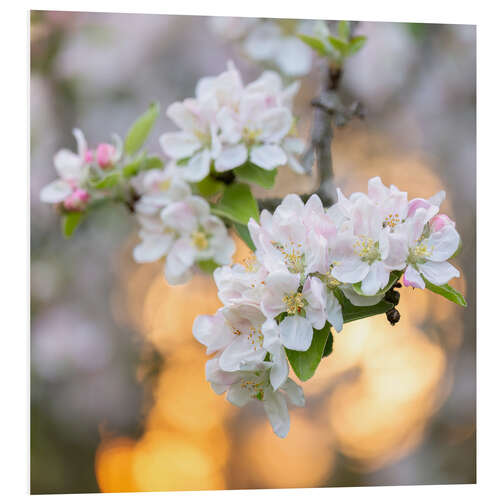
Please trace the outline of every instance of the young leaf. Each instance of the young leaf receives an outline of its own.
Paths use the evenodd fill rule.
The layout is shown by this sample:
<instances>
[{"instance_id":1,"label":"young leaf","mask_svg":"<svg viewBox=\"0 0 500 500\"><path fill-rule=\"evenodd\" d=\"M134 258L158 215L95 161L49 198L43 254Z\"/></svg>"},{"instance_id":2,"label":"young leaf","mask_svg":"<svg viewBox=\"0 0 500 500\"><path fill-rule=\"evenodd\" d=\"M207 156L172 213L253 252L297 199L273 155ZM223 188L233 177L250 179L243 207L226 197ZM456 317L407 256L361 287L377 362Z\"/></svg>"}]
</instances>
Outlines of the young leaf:
<instances>
[{"instance_id":1,"label":"young leaf","mask_svg":"<svg viewBox=\"0 0 500 500\"><path fill-rule=\"evenodd\" d=\"M298 34L297 36L305 43L317 52L320 56L324 56L328 55L328 49L320 39L306 35L302 34Z\"/></svg>"},{"instance_id":2,"label":"young leaf","mask_svg":"<svg viewBox=\"0 0 500 500\"><path fill-rule=\"evenodd\" d=\"M234 227L239 236L253 252L257 249L256 248L250 235L247 225L237 224L239 223L234 223Z\"/></svg>"},{"instance_id":3,"label":"young leaf","mask_svg":"<svg viewBox=\"0 0 500 500\"><path fill-rule=\"evenodd\" d=\"M145 158L144 163L141 169L142 170L161 169L164 165L164 163L159 157L155 156L149 156Z\"/></svg>"},{"instance_id":4,"label":"young leaf","mask_svg":"<svg viewBox=\"0 0 500 500\"><path fill-rule=\"evenodd\" d=\"M347 51L347 55L351 56L352 55L359 51L364 45L366 41L366 37L364 36L357 36L352 39L349 43L348 49Z\"/></svg>"},{"instance_id":5,"label":"young leaf","mask_svg":"<svg viewBox=\"0 0 500 500\"><path fill-rule=\"evenodd\" d=\"M267 189L274 187L275 180L277 173L277 169L270 170L266 170L251 163L252 162L248 162L240 167L235 168L234 171L237 177L243 181L252 183L257 184Z\"/></svg>"},{"instance_id":6,"label":"young leaf","mask_svg":"<svg viewBox=\"0 0 500 500\"><path fill-rule=\"evenodd\" d=\"M215 269L220 266L212 259L208 259L210 260L197 261L197 265L203 272L208 274L212 274Z\"/></svg>"},{"instance_id":7,"label":"young leaf","mask_svg":"<svg viewBox=\"0 0 500 500\"><path fill-rule=\"evenodd\" d=\"M340 39L343 40L347 41L349 40L350 32L350 25L348 21L339 21L337 28L337 32Z\"/></svg>"},{"instance_id":8,"label":"young leaf","mask_svg":"<svg viewBox=\"0 0 500 500\"><path fill-rule=\"evenodd\" d=\"M130 128L125 139L124 149L126 154L131 155L135 154L142 146L147 138L159 114L160 107L158 103L154 103L149 106L148 110L137 119Z\"/></svg>"},{"instance_id":9,"label":"young leaf","mask_svg":"<svg viewBox=\"0 0 500 500\"><path fill-rule=\"evenodd\" d=\"M62 230L63 236L67 239L71 237L74 232L85 216L83 212L69 212L62 217Z\"/></svg>"},{"instance_id":10,"label":"young leaf","mask_svg":"<svg viewBox=\"0 0 500 500\"><path fill-rule=\"evenodd\" d=\"M258 221L259 215L257 203L252 194L248 185L236 183L227 187L219 203L211 206L212 213L226 218L234 222L246 225L251 217Z\"/></svg>"},{"instance_id":11,"label":"young leaf","mask_svg":"<svg viewBox=\"0 0 500 500\"><path fill-rule=\"evenodd\" d=\"M461 306L466 307L467 303L465 299L461 294L461 293L449 285L448 284L440 286L432 284L424 278L424 281L427 289L446 298L447 299Z\"/></svg>"},{"instance_id":12,"label":"young leaf","mask_svg":"<svg viewBox=\"0 0 500 500\"><path fill-rule=\"evenodd\" d=\"M303 352L286 349L286 353L289 361L296 375L301 381L305 381L311 378L313 375L322 358L328 338L330 334L331 325L327 322L322 330L314 330L312 342L308 350Z\"/></svg>"},{"instance_id":13,"label":"young leaf","mask_svg":"<svg viewBox=\"0 0 500 500\"><path fill-rule=\"evenodd\" d=\"M94 187L97 189L108 189L113 187L119 182L121 177L121 173L119 172L113 172L100 180L96 183Z\"/></svg>"},{"instance_id":14,"label":"young leaf","mask_svg":"<svg viewBox=\"0 0 500 500\"><path fill-rule=\"evenodd\" d=\"M323 353L322 357L326 357L330 355L333 351L333 345L334 339L332 334L330 330L330 333L327 339Z\"/></svg>"},{"instance_id":15,"label":"young leaf","mask_svg":"<svg viewBox=\"0 0 500 500\"><path fill-rule=\"evenodd\" d=\"M212 196L216 194L225 189L225 184L222 182L215 179L209 175L202 180L195 184L198 192L201 196L208 197Z\"/></svg>"},{"instance_id":16,"label":"young leaf","mask_svg":"<svg viewBox=\"0 0 500 500\"><path fill-rule=\"evenodd\" d=\"M384 300L372 306L363 307L354 305L345 297L341 291L337 288L335 291L335 295L341 304L344 323L346 323L369 317L387 312L390 309L394 307L394 305Z\"/></svg>"},{"instance_id":17,"label":"young leaf","mask_svg":"<svg viewBox=\"0 0 500 500\"><path fill-rule=\"evenodd\" d=\"M141 165L143 161L143 158L140 158L124 166L122 170L122 174L125 179L128 179L138 174L141 168Z\"/></svg>"},{"instance_id":18,"label":"young leaf","mask_svg":"<svg viewBox=\"0 0 500 500\"><path fill-rule=\"evenodd\" d=\"M330 43L333 48L341 54L341 56L345 56L347 53L349 46L348 42L342 40L333 36L328 36L329 43Z\"/></svg>"}]
</instances>

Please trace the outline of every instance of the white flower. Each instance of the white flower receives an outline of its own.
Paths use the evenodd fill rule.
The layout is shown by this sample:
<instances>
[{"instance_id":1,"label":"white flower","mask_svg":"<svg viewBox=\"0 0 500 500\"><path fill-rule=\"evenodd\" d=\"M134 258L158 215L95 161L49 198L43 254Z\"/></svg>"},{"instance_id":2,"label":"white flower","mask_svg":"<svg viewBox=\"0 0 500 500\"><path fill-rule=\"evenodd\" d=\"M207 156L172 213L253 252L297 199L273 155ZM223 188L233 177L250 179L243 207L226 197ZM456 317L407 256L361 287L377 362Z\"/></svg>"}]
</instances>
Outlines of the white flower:
<instances>
[{"instance_id":1,"label":"white flower","mask_svg":"<svg viewBox=\"0 0 500 500\"><path fill-rule=\"evenodd\" d=\"M227 400L239 407L243 407L254 399L262 402L267 416L276 435L283 438L289 433L290 421L287 404L287 399L296 406L304 406L305 402L302 388L289 378L284 381L280 387L274 390L270 380L270 368L269 363L265 362L234 372L225 372L220 367L217 356L206 363L206 376L212 387L217 394L227 393Z\"/></svg>"},{"instance_id":2,"label":"white flower","mask_svg":"<svg viewBox=\"0 0 500 500\"><path fill-rule=\"evenodd\" d=\"M190 196L185 199L168 204L161 212L159 216L149 216L139 215L138 219L142 226L139 235L143 241L134 250L134 257L137 262L152 262L166 255L165 274L168 282L175 285L187 282L191 277L197 262L211 260L220 265L228 264L235 250L234 242L229 235L223 222L218 217L211 215L208 203L203 199L197 196Z\"/></svg>"},{"instance_id":3,"label":"white flower","mask_svg":"<svg viewBox=\"0 0 500 500\"><path fill-rule=\"evenodd\" d=\"M184 199L191 195L191 190L188 184L182 178L179 171L180 170L173 162L162 169L155 169L143 172L137 177L132 179L131 183L134 187L137 193L143 195L135 205L136 212L145 215L152 215L156 214L164 207L170 203Z\"/></svg>"},{"instance_id":4,"label":"white flower","mask_svg":"<svg viewBox=\"0 0 500 500\"><path fill-rule=\"evenodd\" d=\"M334 249L335 260L332 264L331 276L344 283L354 283L361 282L361 289L364 295L374 295L388 284L390 274L392 270L401 270L405 268L408 250L405 238L400 234L392 233L389 227L384 227L384 214L369 197L359 196L352 204L351 213L350 230L342 233L339 237Z\"/></svg>"},{"instance_id":5,"label":"white flower","mask_svg":"<svg viewBox=\"0 0 500 500\"><path fill-rule=\"evenodd\" d=\"M74 191L82 188L88 176L88 165L86 160L88 150L86 140L80 129L74 129L73 133L77 142L77 153L64 149L57 152L54 158L54 164L60 179L50 183L41 190L40 198L43 202L50 203L59 203L64 201L71 196Z\"/></svg>"},{"instance_id":6,"label":"white flower","mask_svg":"<svg viewBox=\"0 0 500 500\"><path fill-rule=\"evenodd\" d=\"M408 266L404 274L403 281L404 285L422 289L426 287L423 277L432 283L439 286L448 283L452 278L461 276L459 271L447 261L453 256L460 246L460 237L454 226L453 222L440 216L435 216L437 209L436 205L431 204L429 208L419 207L411 217L401 226L400 231L407 239L409 250L407 262Z\"/></svg>"}]
</instances>

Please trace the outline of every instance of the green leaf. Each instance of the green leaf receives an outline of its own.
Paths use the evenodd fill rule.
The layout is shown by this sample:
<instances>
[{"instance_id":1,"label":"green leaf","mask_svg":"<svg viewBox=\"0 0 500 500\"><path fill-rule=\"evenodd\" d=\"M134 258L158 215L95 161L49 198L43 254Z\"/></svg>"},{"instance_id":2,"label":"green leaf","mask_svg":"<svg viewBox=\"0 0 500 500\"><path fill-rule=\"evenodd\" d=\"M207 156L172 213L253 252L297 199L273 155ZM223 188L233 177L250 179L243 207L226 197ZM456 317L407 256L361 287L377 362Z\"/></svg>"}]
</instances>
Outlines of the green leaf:
<instances>
[{"instance_id":1,"label":"green leaf","mask_svg":"<svg viewBox=\"0 0 500 500\"><path fill-rule=\"evenodd\" d=\"M121 177L121 172L113 172L105 177L98 181L94 186L97 189L108 189L113 187L120 181Z\"/></svg>"},{"instance_id":2,"label":"green leaf","mask_svg":"<svg viewBox=\"0 0 500 500\"><path fill-rule=\"evenodd\" d=\"M270 170L266 170L250 162L248 162L240 167L238 167L233 170L237 177L243 181L252 183L257 184L267 189L274 187L275 180L277 173L277 169Z\"/></svg>"},{"instance_id":3,"label":"green leaf","mask_svg":"<svg viewBox=\"0 0 500 500\"><path fill-rule=\"evenodd\" d=\"M339 21L337 28L337 32L340 39L347 41L349 40L350 32L350 23L347 21Z\"/></svg>"},{"instance_id":4,"label":"green leaf","mask_svg":"<svg viewBox=\"0 0 500 500\"><path fill-rule=\"evenodd\" d=\"M347 51L347 55L351 56L357 52L364 46L366 41L366 37L364 36L357 36L352 39L349 43L348 49Z\"/></svg>"},{"instance_id":5,"label":"green leaf","mask_svg":"<svg viewBox=\"0 0 500 500\"><path fill-rule=\"evenodd\" d=\"M215 269L220 266L212 259L208 259L210 260L197 261L197 265L203 272L208 274L212 274Z\"/></svg>"},{"instance_id":6,"label":"green leaf","mask_svg":"<svg viewBox=\"0 0 500 500\"><path fill-rule=\"evenodd\" d=\"M227 187L219 203L211 205L211 211L215 214L226 218L234 222L246 225L250 218L259 219L258 205L250 190L249 185L236 183Z\"/></svg>"},{"instance_id":7,"label":"green leaf","mask_svg":"<svg viewBox=\"0 0 500 500\"><path fill-rule=\"evenodd\" d=\"M333 335L330 330L330 333L327 339L323 353L322 357L326 357L330 355L333 351L333 344L334 340Z\"/></svg>"},{"instance_id":8,"label":"green leaf","mask_svg":"<svg viewBox=\"0 0 500 500\"><path fill-rule=\"evenodd\" d=\"M122 172L123 177L127 179L134 176L138 175L142 171L162 168L164 165L163 161L157 156L144 157L144 154L141 157L123 167Z\"/></svg>"},{"instance_id":9,"label":"green leaf","mask_svg":"<svg viewBox=\"0 0 500 500\"><path fill-rule=\"evenodd\" d=\"M205 197L209 197L214 195L225 189L225 184L222 182L215 179L209 175L202 180L196 183L196 187L199 194Z\"/></svg>"},{"instance_id":10,"label":"green leaf","mask_svg":"<svg viewBox=\"0 0 500 500\"><path fill-rule=\"evenodd\" d=\"M344 57L347 53L349 46L348 42L346 42L340 39L330 35L328 38L329 42L333 48L337 51Z\"/></svg>"},{"instance_id":11,"label":"green leaf","mask_svg":"<svg viewBox=\"0 0 500 500\"><path fill-rule=\"evenodd\" d=\"M123 177L127 179L136 175L139 173L141 165L143 161L143 158L134 161L128 164L123 167L122 172Z\"/></svg>"},{"instance_id":12,"label":"green leaf","mask_svg":"<svg viewBox=\"0 0 500 500\"><path fill-rule=\"evenodd\" d=\"M164 164L164 162L157 156L149 156L145 158L143 168L142 166L141 170L147 170L158 169L163 168Z\"/></svg>"},{"instance_id":13,"label":"green leaf","mask_svg":"<svg viewBox=\"0 0 500 500\"><path fill-rule=\"evenodd\" d=\"M388 284L384 288L379 290L375 295L379 295L381 296L385 294L401 277L404 271L392 271L390 275ZM362 292L361 281L352 285L355 292L359 295L364 296L368 296Z\"/></svg>"},{"instance_id":14,"label":"green leaf","mask_svg":"<svg viewBox=\"0 0 500 500\"><path fill-rule=\"evenodd\" d=\"M82 221L84 217L84 212L69 212L62 217L62 233L65 238L70 238L78 226Z\"/></svg>"},{"instance_id":15,"label":"green leaf","mask_svg":"<svg viewBox=\"0 0 500 500\"><path fill-rule=\"evenodd\" d=\"M253 252L257 249L256 248L251 237L247 226L242 224L234 223L234 225L235 229L239 236Z\"/></svg>"},{"instance_id":16,"label":"green leaf","mask_svg":"<svg viewBox=\"0 0 500 500\"><path fill-rule=\"evenodd\" d=\"M427 289L446 298L447 299L461 306L466 307L467 303L465 299L460 292L455 289L448 284L440 286L432 284L424 278L424 281Z\"/></svg>"},{"instance_id":17,"label":"green leaf","mask_svg":"<svg viewBox=\"0 0 500 500\"><path fill-rule=\"evenodd\" d=\"M394 305L384 300L372 306L363 307L354 305L345 297L341 291L337 288L334 293L341 304L344 323L347 323L361 319L384 313L393 308Z\"/></svg>"},{"instance_id":18,"label":"green leaf","mask_svg":"<svg viewBox=\"0 0 500 500\"><path fill-rule=\"evenodd\" d=\"M159 114L160 107L158 103L152 103L146 112L139 117L132 125L129 130L125 139L124 149L126 154L131 155L135 154L142 146L147 138Z\"/></svg>"},{"instance_id":19,"label":"green leaf","mask_svg":"<svg viewBox=\"0 0 500 500\"><path fill-rule=\"evenodd\" d=\"M328 338L331 333L330 331L331 325L327 322L322 330L314 330L311 345L307 351L297 351L286 349L286 353L289 361L296 375L301 381L305 381L311 378L315 372L322 358Z\"/></svg>"},{"instance_id":20,"label":"green leaf","mask_svg":"<svg viewBox=\"0 0 500 500\"><path fill-rule=\"evenodd\" d=\"M306 35L302 34L298 34L297 36L305 43L315 50L319 55L324 56L328 55L328 49L320 39Z\"/></svg>"}]
</instances>

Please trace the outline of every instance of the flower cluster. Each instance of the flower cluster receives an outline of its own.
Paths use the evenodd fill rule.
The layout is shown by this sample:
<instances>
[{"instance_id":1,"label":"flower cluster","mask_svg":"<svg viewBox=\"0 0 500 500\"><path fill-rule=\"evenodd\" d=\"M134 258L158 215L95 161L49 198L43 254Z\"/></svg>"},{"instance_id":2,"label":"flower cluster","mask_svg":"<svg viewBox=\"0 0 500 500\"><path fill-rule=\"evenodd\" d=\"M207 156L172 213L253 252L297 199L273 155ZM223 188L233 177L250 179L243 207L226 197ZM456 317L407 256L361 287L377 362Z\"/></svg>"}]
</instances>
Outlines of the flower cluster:
<instances>
[{"instance_id":1,"label":"flower cluster","mask_svg":"<svg viewBox=\"0 0 500 500\"><path fill-rule=\"evenodd\" d=\"M304 172L296 157L304 151L305 143L295 135L295 121L291 111L292 101L299 87L297 82L285 88L279 75L270 71L264 72L260 78L246 86L243 85L240 74L233 64L229 62L227 70L218 76L202 78L197 84L195 97L171 104L167 110L167 116L182 130L163 134L160 138L160 143L165 153L177 163L184 179L189 182L198 182L208 176L212 168L217 173L225 172L243 165L248 161L266 170L272 170L279 166L287 164L297 172Z\"/></svg>"},{"instance_id":2,"label":"flower cluster","mask_svg":"<svg viewBox=\"0 0 500 500\"><path fill-rule=\"evenodd\" d=\"M119 136L113 135L114 144L100 143L95 150L89 149L84 135L80 129L74 129L73 133L77 142L77 153L64 149L58 151L54 157L54 164L59 178L43 188L40 194L41 200L46 203L61 204L64 210L70 212L84 210L95 194L92 190L92 180L98 179L105 175L104 171L114 167L122 157L122 142Z\"/></svg>"},{"instance_id":3,"label":"flower cluster","mask_svg":"<svg viewBox=\"0 0 500 500\"><path fill-rule=\"evenodd\" d=\"M134 207L141 227L139 234L141 242L134 250L133 255L137 263L152 262L166 256L165 276L168 282L174 285L184 283L190 279L196 267L212 271L216 265L230 264L235 248L234 243L221 219L211 214L208 202L199 196L193 195L189 186L179 175L179 167L172 163L161 170L157 169L142 172L130 182L141 196Z\"/></svg>"},{"instance_id":4,"label":"flower cluster","mask_svg":"<svg viewBox=\"0 0 500 500\"><path fill-rule=\"evenodd\" d=\"M193 333L196 339L207 347L207 353L216 355L207 362L206 375L214 390L220 394L227 391L228 400L240 406L253 399L262 401L275 433L284 438L290 427L285 395L292 403L300 405L304 403L302 390L288 378L289 368L286 350L306 352L318 331L331 326L339 333L344 323L343 308L346 301L355 306L371 306L381 301L389 286L402 276L405 286L425 288L427 282L436 286L445 285L451 278L459 276L459 271L448 262L459 248L460 238L452 221L446 216L438 213L444 191L427 200L418 198L409 201L406 194L394 186L386 187L377 176L368 182L368 194L354 193L348 199L338 189L338 202L326 210L317 195L312 195L305 204L296 194L287 195L273 214L263 210L259 223L251 219L248 226L255 248L255 259L243 266L238 264L219 268L213 274L223 306L212 316L198 316L193 326Z\"/></svg>"},{"instance_id":5,"label":"flower cluster","mask_svg":"<svg viewBox=\"0 0 500 500\"><path fill-rule=\"evenodd\" d=\"M313 56L313 51L296 37L296 33L311 32L315 22L308 20L303 21L293 20L261 20L250 18L212 17L208 19L212 30L218 35L232 41L239 40L246 55L256 61L273 65L286 75L293 77L299 77L307 75L312 68Z\"/></svg>"}]
</instances>

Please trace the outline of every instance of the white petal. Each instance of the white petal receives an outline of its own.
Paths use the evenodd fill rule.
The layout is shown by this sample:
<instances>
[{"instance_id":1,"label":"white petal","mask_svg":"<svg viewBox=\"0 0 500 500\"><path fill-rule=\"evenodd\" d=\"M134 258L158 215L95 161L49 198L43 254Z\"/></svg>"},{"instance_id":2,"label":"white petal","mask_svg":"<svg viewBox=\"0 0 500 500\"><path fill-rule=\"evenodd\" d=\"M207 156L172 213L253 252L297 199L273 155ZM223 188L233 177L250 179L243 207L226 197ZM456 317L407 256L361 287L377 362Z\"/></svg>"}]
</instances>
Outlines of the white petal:
<instances>
[{"instance_id":1,"label":"white petal","mask_svg":"<svg viewBox=\"0 0 500 500\"><path fill-rule=\"evenodd\" d=\"M199 342L207 347L207 354L211 354L228 346L235 339L234 335L225 320L223 315L219 313L215 315L199 315L194 319L192 331L194 336Z\"/></svg>"},{"instance_id":2,"label":"white petal","mask_svg":"<svg viewBox=\"0 0 500 500\"><path fill-rule=\"evenodd\" d=\"M161 146L165 154L175 159L181 159L189 157L195 153L201 146L201 144L197 138L192 134L184 132L170 132L162 135L159 140Z\"/></svg>"},{"instance_id":3,"label":"white petal","mask_svg":"<svg viewBox=\"0 0 500 500\"><path fill-rule=\"evenodd\" d=\"M186 166L182 168L181 173L182 171L183 178L189 182L197 182L205 178L209 174L210 168L210 155L209 150L205 149L200 152L196 154L191 158Z\"/></svg>"},{"instance_id":4,"label":"white petal","mask_svg":"<svg viewBox=\"0 0 500 500\"><path fill-rule=\"evenodd\" d=\"M169 106L166 113L169 118L182 130L188 132L193 132L197 128L199 124L199 120L193 112L183 103L179 102L175 102Z\"/></svg>"},{"instance_id":5,"label":"white petal","mask_svg":"<svg viewBox=\"0 0 500 500\"><path fill-rule=\"evenodd\" d=\"M342 309L341 305L336 297L333 292L327 293L327 298L326 309L328 322L332 325L336 332L340 332L343 327L343 320Z\"/></svg>"},{"instance_id":6,"label":"white petal","mask_svg":"<svg viewBox=\"0 0 500 500\"><path fill-rule=\"evenodd\" d=\"M139 263L153 262L166 255L172 243L173 239L172 235L168 234L158 234L148 233L141 243L134 248L133 253L134 260Z\"/></svg>"},{"instance_id":7,"label":"white petal","mask_svg":"<svg viewBox=\"0 0 500 500\"><path fill-rule=\"evenodd\" d=\"M377 294L378 291L386 286L388 283L390 272L381 261L377 261L372 264L368 273L366 277L362 281L361 287L362 291L365 295L371 296Z\"/></svg>"},{"instance_id":8,"label":"white petal","mask_svg":"<svg viewBox=\"0 0 500 500\"><path fill-rule=\"evenodd\" d=\"M266 142L277 143L283 139L287 135L291 128L293 121L292 115L289 109L284 107L278 107L269 109L261 113L258 120L259 124L259 128L261 132L258 138Z\"/></svg>"},{"instance_id":9,"label":"white petal","mask_svg":"<svg viewBox=\"0 0 500 500\"><path fill-rule=\"evenodd\" d=\"M266 355L266 351L255 344L252 344L247 338L244 331L240 335L235 337L233 341L222 353L219 361L221 368L225 371L236 371L240 369L243 362L251 364L262 361Z\"/></svg>"},{"instance_id":10,"label":"white petal","mask_svg":"<svg viewBox=\"0 0 500 500\"><path fill-rule=\"evenodd\" d=\"M221 172L227 171L237 167L243 164L247 159L248 154L247 147L243 144L237 144L239 145L224 148L220 154L215 161L215 167L216 171Z\"/></svg>"},{"instance_id":11,"label":"white petal","mask_svg":"<svg viewBox=\"0 0 500 500\"><path fill-rule=\"evenodd\" d=\"M285 392L289 399L291 403L297 406L301 407L305 406L305 401L303 389L296 383L291 379L287 379L281 388Z\"/></svg>"},{"instance_id":12,"label":"white petal","mask_svg":"<svg viewBox=\"0 0 500 500\"><path fill-rule=\"evenodd\" d=\"M433 262L429 261L419 265L418 264L419 270L426 279L430 282L434 284L439 286L443 285L447 283L453 278L460 276L460 272L454 266L447 262Z\"/></svg>"},{"instance_id":13,"label":"white petal","mask_svg":"<svg viewBox=\"0 0 500 500\"><path fill-rule=\"evenodd\" d=\"M64 199L72 193L72 188L66 181L62 180L56 180L47 185L41 190L40 194L40 198L42 202L49 203L58 203L64 201Z\"/></svg>"},{"instance_id":14,"label":"white petal","mask_svg":"<svg viewBox=\"0 0 500 500\"><path fill-rule=\"evenodd\" d=\"M300 316L295 315L293 316L288 316L279 324L280 334L284 346L291 350L304 351L308 350L311 344L313 335L313 329L311 324L307 319Z\"/></svg>"},{"instance_id":15,"label":"white petal","mask_svg":"<svg viewBox=\"0 0 500 500\"><path fill-rule=\"evenodd\" d=\"M293 37L288 37L281 40L278 51L276 53L276 60L278 65L285 74L295 77L306 75L311 69L313 58L313 54L310 48L297 38Z\"/></svg>"},{"instance_id":16,"label":"white petal","mask_svg":"<svg viewBox=\"0 0 500 500\"><path fill-rule=\"evenodd\" d=\"M168 283L173 285L185 283L189 280L192 274L191 268L194 263L194 250L188 239L183 238L177 241L172 248L166 259L165 274Z\"/></svg>"},{"instance_id":17,"label":"white petal","mask_svg":"<svg viewBox=\"0 0 500 500\"><path fill-rule=\"evenodd\" d=\"M340 287L342 291L345 296L353 305L361 307L366 307L374 305L378 303L383 299L384 295L372 296L363 296L358 294L353 290L351 285L344 285Z\"/></svg>"},{"instance_id":18,"label":"white petal","mask_svg":"<svg viewBox=\"0 0 500 500\"><path fill-rule=\"evenodd\" d=\"M235 383L229 389L227 393L227 400L233 404L239 407L243 407L251 400L251 396L250 391L245 388L241 387L241 384Z\"/></svg>"},{"instance_id":19,"label":"white petal","mask_svg":"<svg viewBox=\"0 0 500 500\"><path fill-rule=\"evenodd\" d=\"M281 147L273 145L263 145L261 146L256 146L251 149L250 161L256 165L267 170L272 170L277 167L286 164L287 160L287 156Z\"/></svg>"},{"instance_id":20,"label":"white petal","mask_svg":"<svg viewBox=\"0 0 500 500\"><path fill-rule=\"evenodd\" d=\"M431 234L426 243L431 252L429 259L436 262L441 262L450 258L458 249L460 242L460 236L454 227L450 224L442 228L441 230Z\"/></svg>"},{"instance_id":21,"label":"white petal","mask_svg":"<svg viewBox=\"0 0 500 500\"><path fill-rule=\"evenodd\" d=\"M312 326L316 329L323 329L326 319L326 296L324 284L316 277L308 277L305 282L303 288L303 296L307 302L306 309L306 314L307 320L311 322Z\"/></svg>"},{"instance_id":22,"label":"white petal","mask_svg":"<svg viewBox=\"0 0 500 500\"><path fill-rule=\"evenodd\" d=\"M244 46L244 49L250 57L258 61L272 58L274 55L279 41L280 33L279 27L273 24L262 24L255 28L246 39Z\"/></svg>"},{"instance_id":23,"label":"white petal","mask_svg":"<svg viewBox=\"0 0 500 500\"><path fill-rule=\"evenodd\" d=\"M217 122L220 127L221 131L221 139L231 144L236 144L241 138L241 126L239 121L238 116L235 112L227 107L223 107L218 113L216 118Z\"/></svg>"},{"instance_id":24,"label":"white petal","mask_svg":"<svg viewBox=\"0 0 500 500\"><path fill-rule=\"evenodd\" d=\"M73 128L73 134L75 138L77 143L77 147L78 155L82 161L84 158L88 148L87 147L87 143L85 137L83 133L80 129L75 128L74 130Z\"/></svg>"},{"instance_id":25,"label":"white petal","mask_svg":"<svg viewBox=\"0 0 500 500\"><path fill-rule=\"evenodd\" d=\"M275 391L284 383L288 376L289 368L287 358L284 350L282 346L273 351L272 359L273 365L270 371L270 378L271 384Z\"/></svg>"},{"instance_id":26,"label":"white petal","mask_svg":"<svg viewBox=\"0 0 500 500\"><path fill-rule=\"evenodd\" d=\"M287 406L285 398L281 393L266 391L264 398L264 408L274 432L278 437L283 438L288 434L290 426L290 420Z\"/></svg>"},{"instance_id":27,"label":"white petal","mask_svg":"<svg viewBox=\"0 0 500 500\"><path fill-rule=\"evenodd\" d=\"M57 171L61 178L65 180L80 180L82 173L82 167L83 163L81 158L76 154L66 149L58 151L54 157L54 164Z\"/></svg>"}]
</instances>

